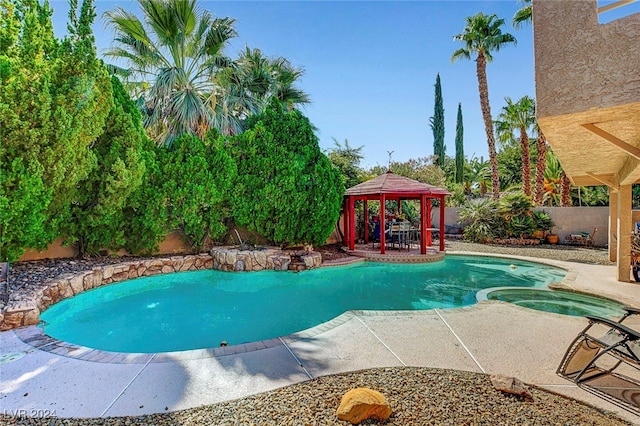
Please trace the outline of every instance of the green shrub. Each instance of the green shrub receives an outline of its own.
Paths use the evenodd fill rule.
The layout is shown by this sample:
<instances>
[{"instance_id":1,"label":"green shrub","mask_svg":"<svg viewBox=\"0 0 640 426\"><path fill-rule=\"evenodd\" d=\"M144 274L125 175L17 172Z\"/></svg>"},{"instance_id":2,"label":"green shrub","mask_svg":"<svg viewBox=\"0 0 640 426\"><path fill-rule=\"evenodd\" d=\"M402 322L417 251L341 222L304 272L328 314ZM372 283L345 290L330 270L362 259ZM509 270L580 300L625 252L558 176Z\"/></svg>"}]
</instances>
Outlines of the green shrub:
<instances>
[{"instance_id":1,"label":"green shrub","mask_svg":"<svg viewBox=\"0 0 640 426\"><path fill-rule=\"evenodd\" d=\"M547 232L551 231L554 225L553 221L548 213L543 211L533 211L532 216L533 222L534 220L535 229L540 231Z\"/></svg>"},{"instance_id":2,"label":"green shrub","mask_svg":"<svg viewBox=\"0 0 640 426\"><path fill-rule=\"evenodd\" d=\"M527 215L520 215L518 216L513 216L508 223L507 232L508 230L508 236L512 237L523 238L532 234L535 230L535 223L531 216Z\"/></svg>"},{"instance_id":3,"label":"green shrub","mask_svg":"<svg viewBox=\"0 0 640 426\"><path fill-rule=\"evenodd\" d=\"M216 132L209 132L204 141L195 136L185 135L175 140L171 147L159 150L162 167L162 191L166 201L168 225L170 229L179 229L184 234L195 253L201 251L207 239L219 237L227 231L223 221L228 213L227 203L231 187L236 174L235 164L224 148L224 138Z\"/></svg>"},{"instance_id":4,"label":"green shrub","mask_svg":"<svg viewBox=\"0 0 640 426\"><path fill-rule=\"evenodd\" d=\"M237 223L259 233L271 243L282 246L297 244L307 244L320 245L324 243L332 231L339 216L344 189L341 176L338 170L332 167L328 159L320 150L311 122L298 111L287 111L273 103L265 112L249 119L248 130L233 139L231 149L238 168L238 174L232 198L233 216Z\"/></svg>"},{"instance_id":5,"label":"green shrub","mask_svg":"<svg viewBox=\"0 0 640 426\"><path fill-rule=\"evenodd\" d=\"M506 236L506 225L497 202L491 199L484 198L480 200L469 201L460 209L459 214L461 223L467 223L464 229L464 236L465 240L481 243L487 242Z\"/></svg>"},{"instance_id":6,"label":"green shrub","mask_svg":"<svg viewBox=\"0 0 640 426\"><path fill-rule=\"evenodd\" d=\"M102 249L120 249L125 245L124 222L128 219L123 216L123 210L132 195L141 184L145 170L145 163L142 156L146 136L142 126L140 113L117 78L112 76L113 98L113 105L107 118L104 131L91 146L91 150L95 156L97 162L86 178L81 180L75 187L73 201L69 209L70 220L66 221L61 227L68 243L75 244L81 257L87 254L95 254Z\"/></svg>"}]
</instances>

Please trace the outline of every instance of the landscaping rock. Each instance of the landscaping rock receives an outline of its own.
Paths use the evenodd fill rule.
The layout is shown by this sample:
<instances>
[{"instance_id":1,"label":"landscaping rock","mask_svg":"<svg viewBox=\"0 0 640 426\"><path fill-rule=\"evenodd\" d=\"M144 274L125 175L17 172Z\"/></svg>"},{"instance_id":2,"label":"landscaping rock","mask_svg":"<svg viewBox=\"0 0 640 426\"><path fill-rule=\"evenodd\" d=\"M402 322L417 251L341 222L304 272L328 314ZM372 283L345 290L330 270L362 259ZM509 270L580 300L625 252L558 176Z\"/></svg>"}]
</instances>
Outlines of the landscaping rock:
<instances>
[{"instance_id":1,"label":"landscaping rock","mask_svg":"<svg viewBox=\"0 0 640 426\"><path fill-rule=\"evenodd\" d=\"M344 395L338 408L336 414L339 419L348 421L354 424L358 424L367 419L374 419L382 421L386 421L390 416L392 412L391 408L385 398L380 392L367 388L357 388L349 391Z\"/></svg>"},{"instance_id":2,"label":"landscaping rock","mask_svg":"<svg viewBox=\"0 0 640 426\"><path fill-rule=\"evenodd\" d=\"M519 379L498 374L494 374L489 377L495 389L500 391L506 393L517 395L523 398L527 401L533 402L533 397L527 388Z\"/></svg>"}]
</instances>

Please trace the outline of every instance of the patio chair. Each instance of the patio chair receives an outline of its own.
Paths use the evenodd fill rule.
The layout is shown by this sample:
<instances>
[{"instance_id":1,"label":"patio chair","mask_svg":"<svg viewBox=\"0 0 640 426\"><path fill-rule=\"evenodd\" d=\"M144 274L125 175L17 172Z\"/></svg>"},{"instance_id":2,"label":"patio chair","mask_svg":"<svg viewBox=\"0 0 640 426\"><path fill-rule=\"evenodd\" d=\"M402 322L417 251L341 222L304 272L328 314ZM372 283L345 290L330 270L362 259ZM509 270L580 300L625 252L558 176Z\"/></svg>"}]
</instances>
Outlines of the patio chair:
<instances>
[{"instance_id":1,"label":"patio chair","mask_svg":"<svg viewBox=\"0 0 640 426\"><path fill-rule=\"evenodd\" d=\"M597 227L590 233L586 232L582 232L577 234L571 234L566 236L565 239L567 243L572 244L588 246L594 246L594 237L597 231Z\"/></svg>"},{"instance_id":2,"label":"patio chair","mask_svg":"<svg viewBox=\"0 0 640 426\"><path fill-rule=\"evenodd\" d=\"M627 307L625 315L618 321L591 316L586 317L589 322L586 328L581 331L568 348L557 370L558 375L576 384L581 388L597 395L635 414L640 415L640 332L621 323L627 318L640 313L638 309Z\"/></svg>"}]
</instances>

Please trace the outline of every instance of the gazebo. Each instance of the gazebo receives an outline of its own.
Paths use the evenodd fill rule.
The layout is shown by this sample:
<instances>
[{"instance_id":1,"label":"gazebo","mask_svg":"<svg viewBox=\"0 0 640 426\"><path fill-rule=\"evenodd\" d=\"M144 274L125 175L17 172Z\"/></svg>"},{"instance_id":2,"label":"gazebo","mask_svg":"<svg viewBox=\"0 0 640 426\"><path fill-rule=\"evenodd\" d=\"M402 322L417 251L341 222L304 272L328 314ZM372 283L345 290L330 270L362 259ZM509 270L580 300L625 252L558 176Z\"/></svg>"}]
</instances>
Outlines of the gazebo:
<instances>
[{"instance_id":1,"label":"gazebo","mask_svg":"<svg viewBox=\"0 0 640 426\"><path fill-rule=\"evenodd\" d=\"M436 199L440 200L439 250L444 252L444 214L445 196L450 194L447 190L394 174L391 170L387 173L347 189L344 196L344 215L345 245L351 250L355 250L355 201L364 201L364 232L366 241L368 234L368 210L367 201L372 200L380 201L380 219L381 223L380 242L380 254L385 254L385 234L383 225L385 216L385 200L397 201L400 206L402 200L420 200L420 253L424 255L427 251L427 247L431 245L431 232L437 229L432 227L431 218L431 200Z\"/></svg>"}]
</instances>

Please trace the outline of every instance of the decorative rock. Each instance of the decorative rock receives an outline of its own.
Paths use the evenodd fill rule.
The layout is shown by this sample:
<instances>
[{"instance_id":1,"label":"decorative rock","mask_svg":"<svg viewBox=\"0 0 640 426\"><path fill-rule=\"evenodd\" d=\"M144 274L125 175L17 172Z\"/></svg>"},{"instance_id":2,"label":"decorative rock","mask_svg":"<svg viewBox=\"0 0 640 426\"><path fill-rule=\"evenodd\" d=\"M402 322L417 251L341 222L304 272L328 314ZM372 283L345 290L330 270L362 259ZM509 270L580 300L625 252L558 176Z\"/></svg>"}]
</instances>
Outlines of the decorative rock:
<instances>
[{"instance_id":1,"label":"decorative rock","mask_svg":"<svg viewBox=\"0 0 640 426\"><path fill-rule=\"evenodd\" d=\"M105 266L103 269L103 279L110 279L114 272L114 270L113 266Z\"/></svg>"},{"instance_id":2,"label":"decorative rock","mask_svg":"<svg viewBox=\"0 0 640 426\"><path fill-rule=\"evenodd\" d=\"M533 402L533 397L526 387L519 379L498 374L494 374L489 377L495 389L505 393L515 394L521 397L526 401Z\"/></svg>"},{"instance_id":3,"label":"decorative rock","mask_svg":"<svg viewBox=\"0 0 640 426\"><path fill-rule=\"evenodd\" d=\"M74 294L78 294L84 291L83 284L83 276L82 274L78 274L69 280L70 286L71 286L74 293Z\"/></svg>"},{"instance_id":4,"label":"decorative rock","mask_svg":"<svg viewBox=\"0 0 640 426\"><path fill-rule=\"evenodd\" d=\"M382 421L386 421L390 416L392 412L391 408L385 398L381 393L368 388L357 388L349 391L344 395L336 412L337 417L341 420L345 420L354 424L358 424L367 419L373 418Z\"/></svg>"}]
</instances>

